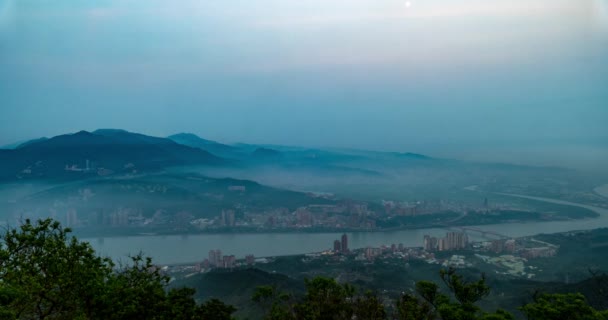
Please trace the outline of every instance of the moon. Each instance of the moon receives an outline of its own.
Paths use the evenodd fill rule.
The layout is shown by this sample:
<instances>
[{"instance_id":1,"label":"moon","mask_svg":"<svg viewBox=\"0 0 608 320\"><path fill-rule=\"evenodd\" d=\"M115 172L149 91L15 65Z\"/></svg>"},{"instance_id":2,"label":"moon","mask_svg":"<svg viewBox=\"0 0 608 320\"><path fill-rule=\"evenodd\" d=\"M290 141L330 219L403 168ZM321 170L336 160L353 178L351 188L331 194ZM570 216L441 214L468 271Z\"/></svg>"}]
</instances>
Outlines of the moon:
<instances>
[{"instance_id":1,"label":"moon","mask_svg":"<svg viewBox=\"0 0 608 320\"><path fill-rule=\"evenodd\" d=\"M412 4L410 1L406 1L404 5L405 7L406 8L410 8Z\"/></svg>"}]
</instances>

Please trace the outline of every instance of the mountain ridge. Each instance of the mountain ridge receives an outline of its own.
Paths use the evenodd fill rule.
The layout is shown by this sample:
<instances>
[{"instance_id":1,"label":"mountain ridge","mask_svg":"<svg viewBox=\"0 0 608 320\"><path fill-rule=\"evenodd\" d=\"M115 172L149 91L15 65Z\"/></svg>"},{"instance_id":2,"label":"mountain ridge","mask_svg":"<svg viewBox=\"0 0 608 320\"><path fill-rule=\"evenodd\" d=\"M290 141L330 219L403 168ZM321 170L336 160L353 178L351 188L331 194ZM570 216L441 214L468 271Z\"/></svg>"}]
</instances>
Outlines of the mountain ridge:
<instances>
[{"instance_id":1,"label":"mountain ridge","mask_svg":"<svg viewBox=\"0 0 608 320\"><path fill-rule=\"evenodd\" d=\"M13 150L4 150L0 155L0 179L49 178L84 178L98 174L106 174L161 170L172 166L199 165L215 166L229 165L230 161L214 155L207 151L186 146L165 138L159 138L122 130L102 129L93 132L81 131L70 134L59 135L42 141L38 141Z\"/></svg>"}]
</instances>

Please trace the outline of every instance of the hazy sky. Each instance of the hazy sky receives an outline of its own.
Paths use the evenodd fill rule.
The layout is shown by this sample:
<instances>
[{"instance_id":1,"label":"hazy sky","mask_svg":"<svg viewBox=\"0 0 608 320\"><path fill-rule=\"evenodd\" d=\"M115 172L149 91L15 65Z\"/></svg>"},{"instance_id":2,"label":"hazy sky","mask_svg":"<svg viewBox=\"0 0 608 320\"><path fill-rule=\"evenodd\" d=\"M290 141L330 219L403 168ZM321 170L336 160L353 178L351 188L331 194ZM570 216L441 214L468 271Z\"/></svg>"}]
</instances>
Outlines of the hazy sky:
<instances>
[{"instance_id":1,"label":"hazy sky","mask_svg":"<svg viewBox=\"0 0 608 320\"><path fill-rule=\"evenodd\" d=\"M185 131L216 140L400 150L427 150L429 146L448 149L463 146L597 142L608 144L608 0L599 0L267 0L0 0L0 145L23 139L98 128L121 128L160 136Z\"/></svg>"}]
</instances>

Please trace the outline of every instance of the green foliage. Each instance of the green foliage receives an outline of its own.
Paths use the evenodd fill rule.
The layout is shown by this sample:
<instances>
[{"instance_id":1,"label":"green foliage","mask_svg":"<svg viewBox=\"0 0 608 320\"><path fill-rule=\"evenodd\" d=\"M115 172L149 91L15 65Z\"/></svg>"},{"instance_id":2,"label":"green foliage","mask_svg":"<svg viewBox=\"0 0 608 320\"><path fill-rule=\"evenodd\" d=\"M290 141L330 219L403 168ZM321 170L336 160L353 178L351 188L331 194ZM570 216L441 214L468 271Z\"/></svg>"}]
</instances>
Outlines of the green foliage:
<instances>
[{"instance_id":1,"label":"green foliage","mask_svg":"<svg viewBox=\"0 0 608 320\"><path fill-rule=\"evenodd\" d=\"M397 319L404 320L429 320L433 319L454 320L508 320L513 319L512 315L502 310L492 313L483 312L476 304L479 300L485 297L490 293L490 289L486 284L484 274L478 281L465 281L462 276L457 274L454 268L440 271L440 276L453 297L456 301L452 301L448 295L441 293L437 284L426 281L421 281L416 284L416 291L418 296L411 294L404 294L396 303Z\"/></svg>"},{"instance_id":2,"label":"green foliage","mask_svg":"<svg viewBox=\"0 0 608 320\"><path fill-rule=\"evenodd\" d=\"M415 296L411 294L403 294L400 298L396 303L396 313L395 317L399 320L432 320L436 318L432 305L426 301L422 301Z\"/></svg>"},{"instance_id":3,"label":"green foliage","mask_svg":"<svg viewBox=\"0 0 608 320\"><path fill-rule=\"evenodd\" d=\"M232 319L231 315L237 310L233 306L224 304L223 302L217 299L211 299L200 306L196 312L196 316L195 319L208 320L228 320ZM184 319L179 317L177 318Z\"/></svg>"},{"instance_id":4,"label":"green foliage","mask_svg":"<svg viewBox=\"0 0 608 320\"><path fill-rule=\"evenodd\" d=\"M291 299L291 295L283 292L279 292L276 287L270 286L258 286L254 292L252 300L257 303L263 308L265 316L264 317L265 320L279 320L294 319L294 314L289 301Z\"/></svg>"},{"instance_id":5,"label":"green foliage","mask_svg":"<svg viewBox=\"0 0 608 320\"><path fill-rule=\"evenodd\" d=\"M48 219L32 224L29 220L18 229L8 230L1 238L3 246L0 250L0 278L4 290L12 292L12 300L4 306L13 312L17 318L58 318L81 317L92 318L98 307L98 297L104 296L104 282L111 276L113 264L109 259L98 257L89 245L68 237L69 229L62 228L58 222Z\"/></svg>"},{"instance_id":6,"label":"green foliage","mask_svg":"<svg viewBox=\"0 0 608 320\"><path fill-rule=\"evenodd\" d=\"M584 296L579 293L570 293L566 294L540 294L535 297L534 302L525 305L519 309L526 315L529 320L581 320L604 319L608 319L608 311L598 311L588 305Z\"/></svg>"},{"instance_id":7,"label":"green foliage","mask_svg":"<svg viewBox=\"0 0 608 320\"><path fill-rule=\"evenodd\" d=\"M438 306L449 302L449 298L444 294L440 293L438 285L432 282L426 281L421 281L416 284L416 292L429 304L434 308L437 308Z\"/></svg>"},{"instance_id":8,"label":"green foliage","mask_svg":"<svg viewBox=\"0 0 608 320\"><path fill-rule=\"evenodd\" d=\"M319 277L305 281L307 291L301 300L294 305L292 296L277 291L275 287L263 286L257 288L252 299L264 309L266 319L276 320L283 319L327 319L344 320L348 319L369 320L389 319L385 307L378 296L368 291L362 295L357 295L354 288L347 284L340 284L329 278ZM440 271L440 276L449 292L442 293L438 284L427 281L421 281L416 284L416 294L405 293L395 302L394 314L390 319L409 320L514 320L514 315L500 309L492 313L484 312L476 303L489 295L490 290L483 275L478 279L473 281L466 280L453 269ZM528 304L520 309L531 320L577 320L608 319L608 311L600 312L589 306L581 294L546 294L537 296L534 303Z\"/></svg>"},{"instance_id":9,"label":"green foliage","mask_svg":"<svg viewBox=\"0 0 608 320\"><path fill-rule=\"evenodd\" d=\"M166 294L164 287L168 280L165 276L161 275L158 269L152 263L150 258L144 258L140 255L132 257L131 265L123 268L114 274L106 281L107 295L102 297L102 302L109 306L101 310L104 319L152 319L163 313Z\"/></svg>"},{"instance_id":10,"label":"green foliage","mask_svg":"<svg viewBox=\"0 0 608 320\"><path fill-rule=\"evenodd\" d=\"M342 285L338 283L333 279L318 277L311 280L305 279L306 291L303 301L295 306L296 319L301 319L313 320L322 319L350 319L353 312L349 302L352 298L354 294L354 288L348 284Z\"/></svg>"},{"instance_id":11,"label":"green foliage","mask_svg":"<svg viewBox=\"0 0 608 320\"><path fill-rule=\"evenodd\" d=\"M150 258L144 258L141 254L133 257L128 265L117 270L110 259L98 257L89 244L68 236L70 229L61 227L58 222L47 219L33 223L28 220L18 229L10 229L1 236L2 245L0 249L0 319L177 319L229 320L236 309L214 299L198 306L193 298L194 290L187 288L164 290L168 280L152 262Z\"/></svg>"},{"instance_id":12,"label":"green foliage","mask_svg":"<svg viewBox=\"0 0 608 320\"><path fill-rule=\"evenodd\" d=\"M384 305L376 295L369 291L362 295L356 296L354 287L348 284L340 284L333 279L320 277L309 280L305 280L306 292L301 300L295 303L289 303L294 299L291 295L277 291L275 287L265 286L258 287L254 293L252 300L258 303L264 310L264 319L271 320L298 319L323 320L327 319L344 320L356 319L361 320L379 320L386 319L387 315Z\"/></svg>"},{"instance_id":13,"label":"green foliage","mask_svg":"<svg viewBox=\"0 0 608 320\"><path fill-rule=\"evenodd\" d=\"M457 274L455 269L451 268L448 270L441 270L440 275L442 279L457 300L462 305L471 305L490 294L490 289L485 282L485 276L483 273L480 280L473 282L468 282L464 281L462 276Z\"/></svg>"},{"instance_id":14,"label":"green foliage","mask_svg":"<svg viewBox=\"0 0 608 320\"><path fill-rule=\"evenodd\" d=\"M197 313L197 307L196 303L193 298L195 290L191 288L182 288L169 291L166 299L165 312L167 314L167 318L172 319L177 319L181 317L183 319L196 319Z\"/></svg>"},{"instance_id":15,"label":"green foliage","mask_svg":"<svg viewBox=\"0 0 608 320\"><path fill-rule=\"evenodd\" d=\"M386 319L387 315L385 307L378 297L378 296L369 291L362 296L357 297L353 304L353 312L357 320L379 320Z\"/></svg>"}]
</instances>

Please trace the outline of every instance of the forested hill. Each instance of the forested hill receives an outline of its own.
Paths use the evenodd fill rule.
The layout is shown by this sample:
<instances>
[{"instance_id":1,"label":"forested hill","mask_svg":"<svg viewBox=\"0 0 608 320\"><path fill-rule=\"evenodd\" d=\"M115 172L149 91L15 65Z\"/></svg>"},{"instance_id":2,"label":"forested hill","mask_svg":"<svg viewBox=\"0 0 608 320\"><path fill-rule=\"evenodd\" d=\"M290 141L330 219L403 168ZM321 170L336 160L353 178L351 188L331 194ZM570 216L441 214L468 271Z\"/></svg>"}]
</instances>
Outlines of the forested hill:
<instances>
[{"instance_id":1,"label":"forested hill","mask_svg":"<svg viewBox=\"0 0 608 320\"><path fill-rule=\"evenodd\" d=\"M82 131L76 133L57 136L49 139L36 141L23 145L11 150L3 150L0 154L0 180L45 179L81 179L109 175L117 173L138 173L154 171L174 166L197 165L215 166L230 165L229 161L216 156L204 150L179 144L169 139L152 137L120 130L109 130L105 129L92 132Z\"/></svg>"}]
</instances>

